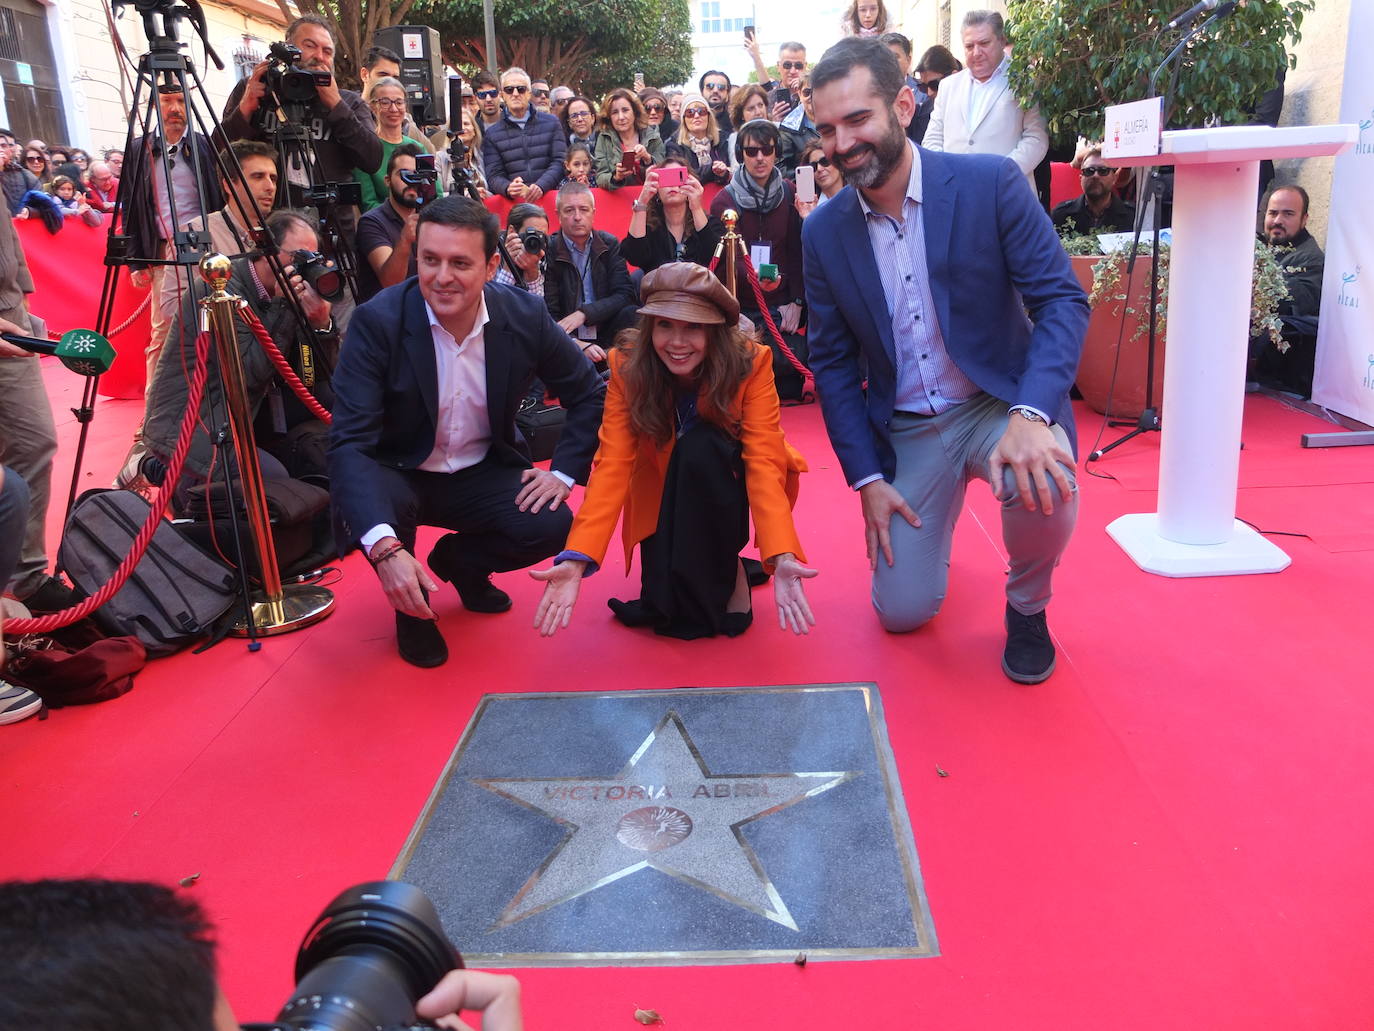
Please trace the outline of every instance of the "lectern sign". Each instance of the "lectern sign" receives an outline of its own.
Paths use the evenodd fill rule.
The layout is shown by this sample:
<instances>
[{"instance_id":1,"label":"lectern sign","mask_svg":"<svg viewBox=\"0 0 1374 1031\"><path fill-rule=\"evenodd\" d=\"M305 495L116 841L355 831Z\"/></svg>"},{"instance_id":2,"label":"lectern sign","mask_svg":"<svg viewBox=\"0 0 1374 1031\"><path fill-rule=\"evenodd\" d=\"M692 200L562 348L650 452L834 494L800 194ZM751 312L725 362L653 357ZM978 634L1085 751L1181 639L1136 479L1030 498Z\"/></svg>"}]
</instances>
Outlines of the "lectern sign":
<instances>
[{"instance_id":1,"label":"lectern sign","mask_svg":"<svg viewBox=\"0 0 1374 1031\"><path fill-rule=\"evenodd\" d=\"M1106 133L1101 155L1105 161L1127 157L1153 156L1161 153L1162 113L1163 98L1156 97L1130 103L1110 106L1105 109Z\"/></svg>"}]
</instances>

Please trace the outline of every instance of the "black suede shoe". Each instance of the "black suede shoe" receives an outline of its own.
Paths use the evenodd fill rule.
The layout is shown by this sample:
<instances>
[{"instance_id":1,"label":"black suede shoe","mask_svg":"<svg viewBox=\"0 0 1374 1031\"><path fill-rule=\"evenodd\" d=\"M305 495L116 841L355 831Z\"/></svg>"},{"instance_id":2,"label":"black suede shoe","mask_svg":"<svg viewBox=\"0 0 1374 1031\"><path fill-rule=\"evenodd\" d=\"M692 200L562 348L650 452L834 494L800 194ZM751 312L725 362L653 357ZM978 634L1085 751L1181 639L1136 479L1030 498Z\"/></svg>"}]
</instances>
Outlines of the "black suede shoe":
<instances>
[{"instance_id":1,"label":"black suede shoe","mask_svg":"<svg viewBox=\"0 0 1374 1031\"><path fill-rule=\"evenodd\" d=\"M1007 604L1005 620L1008 635L1002 663L1003 672L1013 681L1023 684L1038 684L1049 678L1055 670L1056 653L1048 630L1044 611L1031 615L1023 615Z\"/></svg>"},{"instance_id":2,"label":"black suede shoe","mask_svg":"<svg viewBox=\"0 0 1374 1031\"><path fill-rule=\"evenodd\" d=\"M753 614L752 608L746 612L724 612L720 625L720 630L725 636L733 638L742 635L752 624Z\"/></svg>"},{"instance_id":3,"label":"black suede shoe","mask_svg":"<svg viewBox=\"0 0 1374 1031\"><path fill-rule=\"evenodd\" d=\"M453 553L458 534L449 534L440 539L430 553L428 560L429 566L440 579L450 583L455 587L465 608L470 611L482 613L500 613L509 610L512 604L508 594L490 583L490 573L465 564Z\"/></svg>"},{"instance_id":4,"label":"black suede shoe","mask_svg":"<svg viewBox=\"0 0 1374 1031\"><path fill-rule=\"evenodd\" d=\"M625 601L612 598L607 600L608 605L617 620L627 627L636 628L650 626L653 622L652 615L645 607L640 599Z\"/></svg>"},{"instance_id":5,"label":"black suede shoe","mask_svg":"<svg viewBox=\"0 0 1374 1031\"><path fill-rule=\"evenodd\" d=\"M396 627L398 652L405 661L418 667L429 668L441 665L447 661L449 654L445 640L434 621L421 619L396 612Z\"/></svg>"}]
</instances>

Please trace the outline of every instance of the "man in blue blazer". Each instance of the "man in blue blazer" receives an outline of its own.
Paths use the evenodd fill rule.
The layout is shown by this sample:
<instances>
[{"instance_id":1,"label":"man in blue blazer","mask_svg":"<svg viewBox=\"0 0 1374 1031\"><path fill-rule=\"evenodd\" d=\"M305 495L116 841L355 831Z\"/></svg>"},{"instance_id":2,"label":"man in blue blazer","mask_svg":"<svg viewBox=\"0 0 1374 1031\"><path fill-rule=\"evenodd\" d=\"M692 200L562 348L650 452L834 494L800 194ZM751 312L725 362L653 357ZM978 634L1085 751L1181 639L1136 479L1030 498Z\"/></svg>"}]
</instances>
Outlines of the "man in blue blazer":
<instances>
[{"instance_id":1,"label":"man in blue blazer","mask_svg":"<svg viewBox=\"0 0 1374 1031\"><path fill-rule=\"evenodd\" d=\"M875 610L888 631L910 632L936 615L945 596L952 533L970 477L987 480L1002 503L1004 540L1009 554L1004 671L1015 682L1038 683L1053 673L1055 655L1045 620L1052 572L1071 535L1077 508L1069 396L1089 315L1089 306L1050 223L1017 166L1005 157L944 155L923 150L904 137L916 104L892 53L877 40L849 38L831 48L812 72L813 102L825 152L843 171L850 186L807 218L802 235L811 359L829 435L850 485L861 494Z\"/></svg>"},{"instance_id":2,"label":"man in blue blazer","mask_svg":"<svg viewBox=\"0 0 1374 1031\"><path fill-rule=\"evenodd\" d=\"M405 660L423 667L445 662L448 650L426 600L437 586L413 554L419 523L453 529L431 551L427 564L439 578L454 584L466 609L496 613L510 609L510 597L490 583L490 573L529 566L562 550L572 519L564 503L575 480L585 482L597 442L605 387L591 363L550 317L540 297L486 281L496 265L498 221L482 204L457 196L435 201L421 209L416 234L417 276L380 292L353 314L333 379L336 396L328 457L340 550L359 542L373 565L396 613L398 649ZM538 377L567 408L567 421L548 472L534 468L514 422L518 404Z\"/></svg>"}]
</instances>

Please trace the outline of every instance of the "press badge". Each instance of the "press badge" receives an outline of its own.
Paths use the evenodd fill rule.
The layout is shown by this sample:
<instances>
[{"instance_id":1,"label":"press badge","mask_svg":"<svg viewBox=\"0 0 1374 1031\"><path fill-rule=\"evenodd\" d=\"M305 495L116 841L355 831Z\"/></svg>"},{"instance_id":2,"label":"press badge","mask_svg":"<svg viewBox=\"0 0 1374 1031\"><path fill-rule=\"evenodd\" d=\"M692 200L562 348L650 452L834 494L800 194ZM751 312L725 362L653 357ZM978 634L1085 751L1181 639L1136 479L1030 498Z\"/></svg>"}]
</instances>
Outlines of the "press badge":
<instances>
[{"instance_id":1,"label":"press badge","mask_svg":"<svg viewBox=\"0 0 1374 1031\"><path fill-rule=\"evenodd\" d=\"M750 260L756 270L762 265L771 264L771 244L761 242L751 245L750 252Z\"/></svg>"}]
</instances>

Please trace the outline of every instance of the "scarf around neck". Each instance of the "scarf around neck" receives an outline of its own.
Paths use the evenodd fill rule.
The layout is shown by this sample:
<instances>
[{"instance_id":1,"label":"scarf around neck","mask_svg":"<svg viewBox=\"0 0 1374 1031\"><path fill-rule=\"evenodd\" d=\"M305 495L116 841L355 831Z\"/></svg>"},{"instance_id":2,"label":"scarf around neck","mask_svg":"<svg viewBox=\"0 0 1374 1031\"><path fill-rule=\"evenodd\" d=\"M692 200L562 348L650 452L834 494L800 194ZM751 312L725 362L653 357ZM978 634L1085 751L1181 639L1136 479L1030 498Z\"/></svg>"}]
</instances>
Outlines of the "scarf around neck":
<instances>
[{"instance_id":1,"label":"scarf around neck","mask_svg":"<svg viewBox=\"0 0 1374 1031\"><path fill-rule=\"evenodd\" d=\"M775 167L767 183L761 188L747 172L745 165L741 163L734 172L730 184L731 193L740 209L755 211L762 215L770 213L780 205L785 199L784 179L780 171Z\"/></svg>"}]
</instances>

